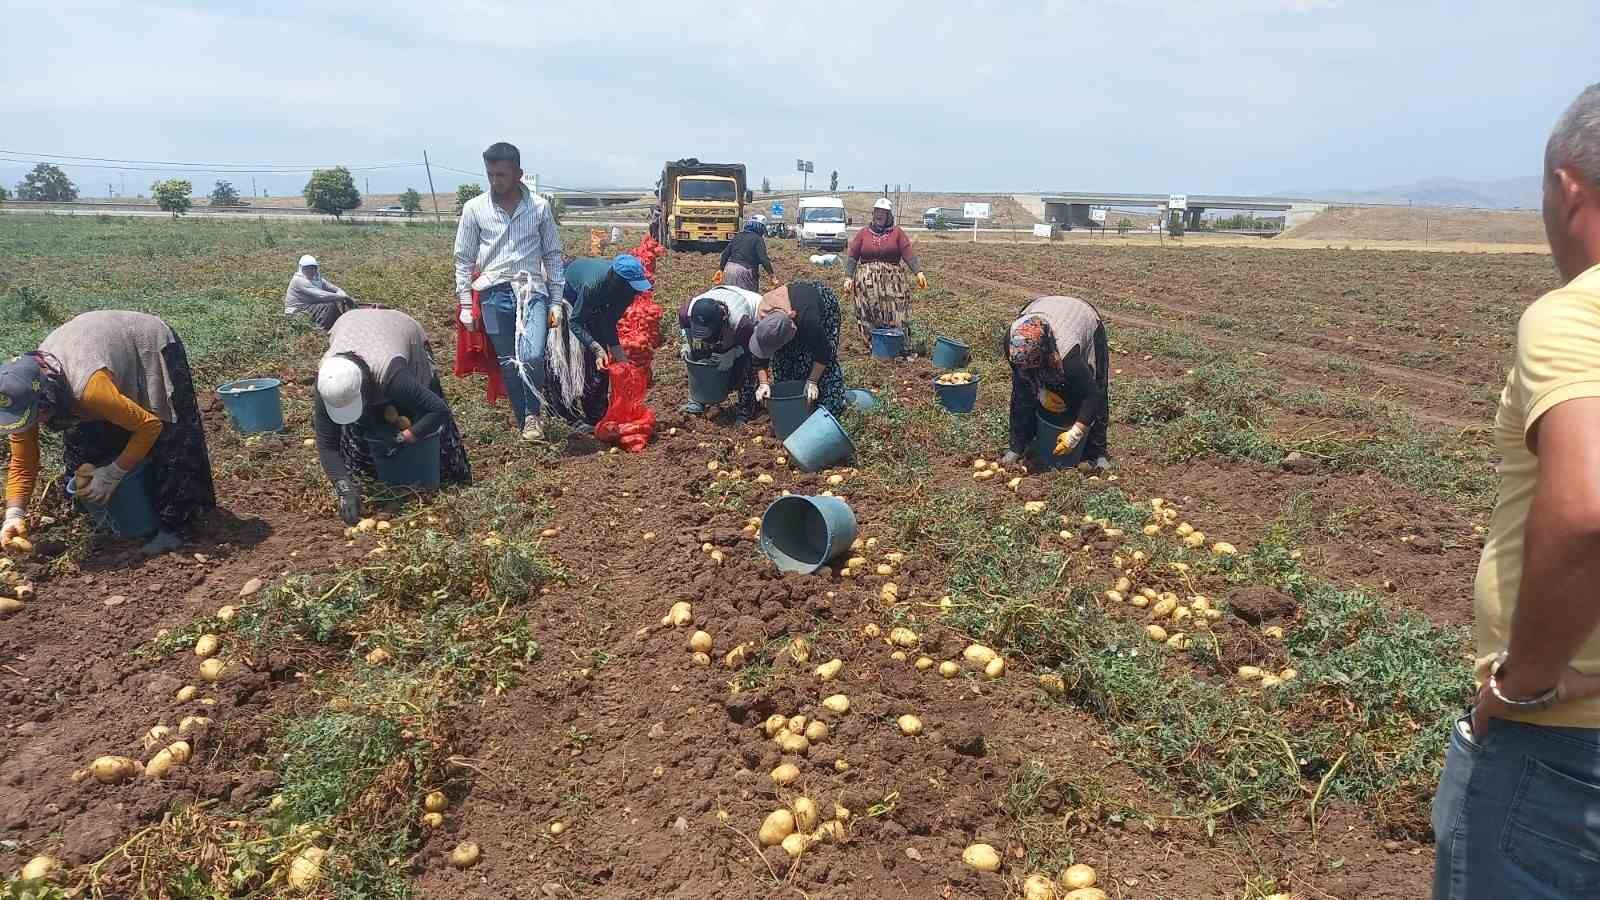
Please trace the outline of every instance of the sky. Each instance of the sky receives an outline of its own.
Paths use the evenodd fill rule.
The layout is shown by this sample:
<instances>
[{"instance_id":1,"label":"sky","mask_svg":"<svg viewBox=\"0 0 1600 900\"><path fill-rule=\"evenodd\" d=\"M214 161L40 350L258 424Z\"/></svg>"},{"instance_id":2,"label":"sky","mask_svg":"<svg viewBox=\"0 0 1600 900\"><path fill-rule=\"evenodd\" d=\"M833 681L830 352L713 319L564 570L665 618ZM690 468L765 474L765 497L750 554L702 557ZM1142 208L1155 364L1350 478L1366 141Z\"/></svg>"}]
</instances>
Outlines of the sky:
<instances>
[{"instance_id":1,"label":"sky","mask_svg":"<svg viewBox=\"0 0 1600 900\"><path fill-rule=\"evenodd\" d=\"M85 196L144 193L176 163L200 163L188 177L203 195L218 177L280 195L298 193L312 167L343 164L376 193L428 187L420 159L426 149L441 193L481 176L480 152L494 140L510 140L547 187L652 186L668 158L747 163L753 184L800 186L795 159L814 160L813 185L837 169L841 187L904 184L918 190L1013 191L1081 190L1261 194L1297 187L1367 189L1438 177L1486 180L1538 174L1544 139L1559 113L1599 71L1594 65L1600 25L1591 0L1537 3L1380 0L1107 0L990 4L936 0L814 5L733 0L632 3L389 0L380 4L9 0L0 45L0 184L11 186L38 160L60 162Z\"/></svg>"}]
</instances>

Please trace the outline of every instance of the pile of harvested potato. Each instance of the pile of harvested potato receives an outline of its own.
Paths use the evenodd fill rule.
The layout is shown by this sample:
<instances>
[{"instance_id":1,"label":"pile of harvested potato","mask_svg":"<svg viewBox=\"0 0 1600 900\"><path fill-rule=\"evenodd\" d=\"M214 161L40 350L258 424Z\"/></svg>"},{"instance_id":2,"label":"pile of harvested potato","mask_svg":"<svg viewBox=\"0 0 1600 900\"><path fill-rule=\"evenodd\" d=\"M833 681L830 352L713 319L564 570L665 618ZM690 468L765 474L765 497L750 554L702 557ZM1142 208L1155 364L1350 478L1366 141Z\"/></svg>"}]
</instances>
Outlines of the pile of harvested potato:
<instances>
[{"instance_id":1,"label":"pile of harvested potato","mask_svg":"<svg viewBox=\"0 0 1600 900\"><path fill-rule=\"evenodd\" d=\"M812 746L826 741L831 736L831 727L824 721L798 714L786 717L780 714L775 714L767 718L762 726L766 734L785 755L807 756ZM833 695L840 699L831 705L823 704L831 711L842 702L844 710L848 710L848 699L841 695ZM772 773L774 780L784 783L779 776L787 773L781 767ZM798 778L798 769L794 774Z\"/></svg>"},{"instance_id":2,"label":"pile of harvested potato","mask_svg":"<svg viewBox=\"0 0 1600 900\"><path fill-rule=\"evenodd\" d=\"M997 461L991 461L979 458L972 463L973 473L972 477L976 480L984 481L992 479L1004 473L1006 469Z\"/></svg>"},{"instance_id":3,"label":"pile of harvested potato","mask_svg":"<svg viewBox=\"0 0 1600 900\"><path fill-rule=\"evenodd\" d=\"M849 839L848 822L851 814L848 809L835 805L832 817L823 822L819 806L808 797L798 796L785 807L774 810L765 817L758 831L758 840L763 847L780 846L791 858L797 858L816 844L824 842L844 843Z\"/></svg>"},{"instance_id":4,"label":"pile of harvested potato","mask_svg":"<svg viewBox=\"0 0 1600 900\"><path fill-rule=\"evenodd\" d=\"M935 380L937 384L948 386L969 384L975 381L975 376L969 372L961 371L963 372L952 372L939 375Z\"/></svg>"}]
</instances>

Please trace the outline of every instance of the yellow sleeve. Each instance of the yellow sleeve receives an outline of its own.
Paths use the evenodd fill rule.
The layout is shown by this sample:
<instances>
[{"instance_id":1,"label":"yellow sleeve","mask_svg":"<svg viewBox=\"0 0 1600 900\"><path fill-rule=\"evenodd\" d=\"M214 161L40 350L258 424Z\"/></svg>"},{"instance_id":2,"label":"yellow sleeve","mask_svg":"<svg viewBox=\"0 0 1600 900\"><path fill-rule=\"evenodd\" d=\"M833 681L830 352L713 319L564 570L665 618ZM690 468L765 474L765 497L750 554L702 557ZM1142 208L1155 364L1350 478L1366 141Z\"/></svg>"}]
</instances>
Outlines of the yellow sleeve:
<instances>
[{"instance_id":1,"label":"yellow sleeve","mask_svg":"<svg viewBox=\"0 0 1600 900\"><path fill-rule=\"evenodd\" d=\"M1530 434L1544 413L1567 400L1600 396L1600 292L1569 286L1545 295L1527 309L1520 320L1514 374L1522 390L1524 434Z\"/></svg>"},{"instance_id":2,"label":"yellow sleeve","mask_svg":"<svg viewBox=\"0 0 1600 900\"><path fill-rule=\"evenodd\" d=\"M33 491L39 467L40 454L38 428L36 424L25 431L12 434L9 439L10 455L6 480L6 503L8 507L26 508Z\"/></svg>"},{"instance_id":3,"label":"yellow sleeve","mask_svg":"<svg viewBox=\"0 0 1600 900\"><path fill-rule=\"evenodd\" d=\"M132 436L116 463L125 470L130 470L145 458L161 433L162 423L156 416L125 396L118 390L107 371L102 369L91 376L82 395L77 402L78 411L82 418L109 422L130 432Z\"/></svg>"}]
</instances>

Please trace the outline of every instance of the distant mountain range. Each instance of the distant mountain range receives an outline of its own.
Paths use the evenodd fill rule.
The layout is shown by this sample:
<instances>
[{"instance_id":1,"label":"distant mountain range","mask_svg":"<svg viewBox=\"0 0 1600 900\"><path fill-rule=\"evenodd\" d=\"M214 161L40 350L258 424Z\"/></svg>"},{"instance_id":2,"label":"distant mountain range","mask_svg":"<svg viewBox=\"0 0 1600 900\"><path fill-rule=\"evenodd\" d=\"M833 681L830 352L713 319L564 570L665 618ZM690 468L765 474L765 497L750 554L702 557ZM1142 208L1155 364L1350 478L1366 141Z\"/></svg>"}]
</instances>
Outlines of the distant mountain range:
<instances>
[{"instance_id":1,"label":"distant mountain range","mask_svg":"<svg viewBox=\"0 0 1600 900\"><path fill-rule=\"evenodd\" d=\"M1275 195L1338 202L1384 204L1410 204L1430 207L1453 206L1505 209L1537 208L1541 205L1541 176L1524 176L1492 181L1471 181L1449 178L1427 179L1410 184L1370 190L1324 189L1298 189L1279 192Z\"/></svg>"}]
</instances>

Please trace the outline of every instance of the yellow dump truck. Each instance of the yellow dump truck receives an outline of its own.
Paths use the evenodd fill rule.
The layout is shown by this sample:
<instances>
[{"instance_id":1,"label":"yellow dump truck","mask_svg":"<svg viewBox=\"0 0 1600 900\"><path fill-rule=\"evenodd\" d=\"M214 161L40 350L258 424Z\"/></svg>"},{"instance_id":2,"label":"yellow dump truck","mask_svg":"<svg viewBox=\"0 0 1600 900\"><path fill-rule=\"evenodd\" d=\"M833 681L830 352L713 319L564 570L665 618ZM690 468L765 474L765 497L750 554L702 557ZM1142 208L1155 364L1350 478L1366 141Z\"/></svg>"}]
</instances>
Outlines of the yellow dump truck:
<instances>
[{"instance_id":1,"label":"yellow dump truck","mask_svg":"<svg viewBox=\"0 0 1600 900\"><path fill-rule=\"evenodd\" d=\"M744 164L708 164L692 158L666 163L658 189L661 211L662 242L674 249L704 249L719 250L737 234L742 224L745 205L754 199L746 188L746 170Z\"/></svg>"}]
</instances>

